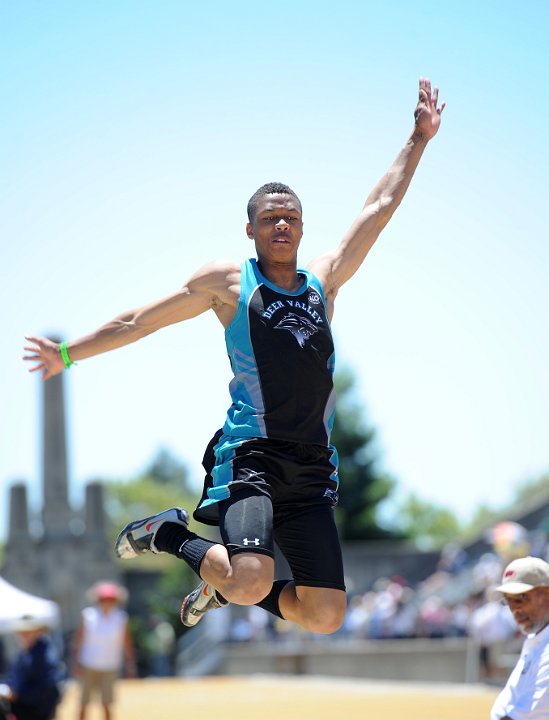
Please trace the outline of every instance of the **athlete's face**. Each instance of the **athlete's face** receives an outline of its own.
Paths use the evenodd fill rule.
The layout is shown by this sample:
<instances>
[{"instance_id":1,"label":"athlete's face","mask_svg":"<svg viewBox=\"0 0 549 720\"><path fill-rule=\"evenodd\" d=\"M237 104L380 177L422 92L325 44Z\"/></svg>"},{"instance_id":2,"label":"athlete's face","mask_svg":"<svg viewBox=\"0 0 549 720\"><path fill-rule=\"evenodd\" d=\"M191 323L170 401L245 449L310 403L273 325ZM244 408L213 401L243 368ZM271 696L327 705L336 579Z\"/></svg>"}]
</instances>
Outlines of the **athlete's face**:
<instances>
[{"instance_id":1,"label":"athlete's face","mask_svg":"<svg viewBox=\"0 0 549 720\"><path fill-rule=\"evenodd\" d=\"M512 613L515 621L524 634L536 633L549 624L549 588L545 587L536 587L529 591L521 594L504 594L505 601Z\"/></svg>"},{"instance_id":2,"label":"athlete's face","mask_svg":"<svg viewBox=\"0 0 549 720\"><path fill-rule=\"evenodd\" d=\"M303 232L302 212L299 202L292 194L266 194L259 199L256 212L251 222L247 223L246 230L248 237L255 241L258 258L272 262L295 262L299 245Z\"/></svg>"}]
</instances>

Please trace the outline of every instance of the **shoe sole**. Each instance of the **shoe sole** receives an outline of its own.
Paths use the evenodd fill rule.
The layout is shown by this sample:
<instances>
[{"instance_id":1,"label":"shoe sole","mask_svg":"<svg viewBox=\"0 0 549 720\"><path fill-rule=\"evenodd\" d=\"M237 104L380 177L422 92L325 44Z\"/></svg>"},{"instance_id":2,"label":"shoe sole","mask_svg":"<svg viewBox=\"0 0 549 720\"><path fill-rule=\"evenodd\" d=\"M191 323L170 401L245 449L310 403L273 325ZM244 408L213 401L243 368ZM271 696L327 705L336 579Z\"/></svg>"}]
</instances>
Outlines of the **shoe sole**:
<instances>
[{"instance_id":1,"label":"shoe sole","mask_svg":"<svg viewBox=\"0 0 549 720\"><path fill-rule=\"evenodd\" d=\"M201 613L196 615L190 615L190 618L195 621L193 622L184 619L184 617L187 604L191 605L200 594L199 592L196 597L192 597L194 594L196 589L194 590L185 597L181 605L180 614L180 619L182 624L187 627L194 627L200 621L207 611ZM199 588L203 587L200 584Z\"/></svg>"},{"instance_id":2,"label":"shoe sole","mask_svg":"<svg viewBox=\"0 0 549 720\"><path fill-rule=\"evenodd\" d=\"M194 627L201 619L202 615L198 616L191 616L197 620L193 623L191 623L185 620L184 616L187 603L192 593L191 593L185 597L181 605L180 612L180 620L183 625L187 627Z\"/></svg>"}]
</instances>

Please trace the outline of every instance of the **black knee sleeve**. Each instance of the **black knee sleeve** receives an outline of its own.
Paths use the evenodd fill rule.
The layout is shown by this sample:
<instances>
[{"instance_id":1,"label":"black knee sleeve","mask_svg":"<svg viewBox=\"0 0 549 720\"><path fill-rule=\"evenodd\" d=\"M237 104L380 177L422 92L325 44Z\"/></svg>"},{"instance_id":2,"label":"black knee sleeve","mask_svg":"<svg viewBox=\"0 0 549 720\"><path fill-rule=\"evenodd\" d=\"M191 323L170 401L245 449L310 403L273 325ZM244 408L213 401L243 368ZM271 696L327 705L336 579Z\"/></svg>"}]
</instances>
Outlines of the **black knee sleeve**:
<instances>
[{"instance_id":1,"label":"black knee sleeve","mask_svg":"<svg viewBox=\"0 0 549 720\"><path fill-rule=\"evenodd\" d=\"M284 587L291 581L289 580L276 580L273 584L272 588L268 595L264 599L255 605L262 608L274 615L282 619L284 619L280 611L279 604L279 597Z\"/></svg>"},{"instance_id":2,"label":"black knee sleeve","mask_svg":"<svg viewBox=\"0 0 549 720\"><path fill-rule=\"evenodd\" d=\"M228 499L222 503L220 510L220 530L221 536L230 556L243 552L252 552L274 557L273 524L273 511L271 498L253 488L246 488L236 492Z\"/></svg>"}]
</instances>

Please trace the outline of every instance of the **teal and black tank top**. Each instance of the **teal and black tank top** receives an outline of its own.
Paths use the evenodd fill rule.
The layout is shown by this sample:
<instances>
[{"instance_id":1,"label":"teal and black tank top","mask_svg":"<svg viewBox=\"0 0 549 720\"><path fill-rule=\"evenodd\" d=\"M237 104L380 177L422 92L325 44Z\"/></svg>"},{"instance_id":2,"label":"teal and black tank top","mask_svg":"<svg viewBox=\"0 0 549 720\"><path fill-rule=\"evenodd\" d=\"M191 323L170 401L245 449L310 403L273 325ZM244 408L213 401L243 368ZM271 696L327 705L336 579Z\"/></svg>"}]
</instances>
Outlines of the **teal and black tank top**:
<instances>
[{"instance_id":1,"label":"teal and black tank top","mask_svg":"<svg viewBox=\"0 0 549 720\"><path fill-rule=\"evenodd\" d=\"M232 401L222 433L235 438L262 437L328 446L335 413L335 394L333 379L335 359L334 346L326 310L324 291L318 278L306 270L297 270L303 284L296 292L289 292L275 286L262 275L255 259L249 259L241 265L241 290L238 308L234 319L225 331L226 346L234 375L229 387Z\"/></svg>"}]
</instances>

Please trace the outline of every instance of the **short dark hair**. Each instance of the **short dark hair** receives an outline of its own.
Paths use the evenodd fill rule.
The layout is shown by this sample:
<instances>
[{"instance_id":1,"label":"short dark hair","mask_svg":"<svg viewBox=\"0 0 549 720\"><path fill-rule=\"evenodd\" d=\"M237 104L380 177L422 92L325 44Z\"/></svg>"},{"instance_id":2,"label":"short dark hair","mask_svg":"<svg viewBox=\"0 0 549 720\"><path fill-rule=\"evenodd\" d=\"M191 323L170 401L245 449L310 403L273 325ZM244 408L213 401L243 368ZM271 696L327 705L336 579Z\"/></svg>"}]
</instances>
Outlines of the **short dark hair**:
<instances>
[{"instance_id":1,"label":"short dark hair","mask_svg":"<svg viewBox=\"0 0 549 720\"><path fill-rule=\"evenodd\" d=\"M286 184L279 182L270 182L261 186L252 196L248 202L247 211L249 221L252 222L257 210L257 205L260 198L265 195L272 194L284 194L293 195L299 204L300 210L302 209L301 201L295 192Z\"/></svg>"}]
</instances>

